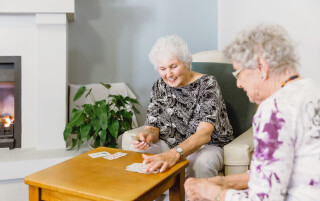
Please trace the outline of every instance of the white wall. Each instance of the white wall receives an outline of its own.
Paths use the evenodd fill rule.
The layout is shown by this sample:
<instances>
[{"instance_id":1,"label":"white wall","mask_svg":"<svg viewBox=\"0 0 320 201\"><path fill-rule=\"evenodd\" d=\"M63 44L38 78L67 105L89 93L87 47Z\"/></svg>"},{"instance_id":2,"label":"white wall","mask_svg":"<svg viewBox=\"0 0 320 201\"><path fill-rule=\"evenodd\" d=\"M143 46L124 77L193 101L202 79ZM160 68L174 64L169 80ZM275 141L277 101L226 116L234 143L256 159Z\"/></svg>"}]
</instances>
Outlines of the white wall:
<instances>
[{"instance_id":1,"label":"white wall","mask_svg":"<svg viewBox=\"0 0 320 201\"><path fill-rule=\"evenodd\" d=\"M73 84L84 84L102 81L105 82L126 82L138 98L143 107L139 108L143 114L137 116L140 125L144 123L146 110L152 85L159 76L154 70L148 59L148 54L152 46L159 37L169 34L179 34L189 45L192 53L207 50L217 49L217 0L101 0L75 0L76 12L75 21L69 24L69 82Z\"/></svg>"},{"instance_id":2,"label":"white wall","mask_svg":"<svg viewBox=\"0 0 320 201\"><path fill-rule=\"evenodd\" d=\"M24 179L14 179L12 180L6 180L0 181L0 200L3 201L28 201L28 185L24 184Z\"/></svg>"},{"instance_id":3,"label":"white wall","mask_svg":"<svg viewBox=\"0 0 320 201\"><path fill-rule=\"evenodd\" d=\"M301 69L300 71L302 76L319 79L320 71L320 0L238 0L219 0L219 22L218 45L218 49L221 50L229 43L238 32L248 27L251 27L261 22L276 23L286 28L292 38L297 44L297 51L300 58Z\"/></svg>"}]
</instances>

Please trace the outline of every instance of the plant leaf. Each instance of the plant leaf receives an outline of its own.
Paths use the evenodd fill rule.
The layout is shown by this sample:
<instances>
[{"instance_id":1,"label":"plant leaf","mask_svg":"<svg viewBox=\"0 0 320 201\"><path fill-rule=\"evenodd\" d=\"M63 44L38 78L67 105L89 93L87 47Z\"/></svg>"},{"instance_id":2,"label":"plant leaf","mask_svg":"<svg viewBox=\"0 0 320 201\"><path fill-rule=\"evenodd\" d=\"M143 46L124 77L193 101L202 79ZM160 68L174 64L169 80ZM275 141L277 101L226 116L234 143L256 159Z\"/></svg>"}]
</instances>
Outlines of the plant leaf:
<instances>
[{"instance_id":1,"label":"plant leaf","mask_svg":"<svg viewBox=\"0 0 320 201\"><path fill-rule=\"evenodd\" d=\"M138 104L140 103L135 99L131 98L127 96L126 98L125 96L125 101L127 101L131 103Z\"/></svg>"},{"instance_id":2,"label":"plant leaf","mask_svg":"<svg viewBox=\"0 0 320 201\"><path fill-rule=\"evenodd\" d=\"M79 110L74 112L73 112L71 116L71 118L69 124L71 126L72 126L76 125L82 121L82 116L81 118L83 111L84 110Z\"/></svg>"},{"instance_id":3,"label":"plant leaf","mask_svg":"<svg viewBox=\"0 0 320 201\"><path fill-rule=\"evenodd\" d=\"M124 100L123 96L119 95L111 95L111 93L108 97L115 106L119 109L122 107L125 107L126 103Z\"/></svg>"},{"instance_id":4,"label":"plant leaf","mask_svg":"<svg viewBox=\"0 0 320 201\"><path fill-rule=\"evenodd\" d=\"M100 84L104 86L104 87L108 89L111 88L111 85L100 82Z\"/></svg>"},{"instance_id":5,"label":"plant leaf","mask_svg":"<svg viewBox=\"0 0 320 201\"><path fill-rule=\"evenodd\" d=\"M90 104L85 104L81 107L83 107L86 114L86 115L91 117L91 113L93 112L93 108L92 110L93 106Z\"/></svg>"},{"instance_id":6,"label":"plant leaf","mask_svg":"<svg viewBox=\"0 0 320 201\"><path fill-rule=\"evenodd\" d=\"M100 105L100 109L103 113L103 111L107 111L107 105L106 100L100 100L102 101L98 101L99 107Z\"/></svg>"},{"instance_id":7,"label":"plant leaf","mask_svg":"<svg viewBox=\"0 0 320 201\"><path fill-rule=\"evenodd\" d=\"M64 137L65 142L66 141L68 137L69 137L72 132L72 126L71 126L67 123L63 133Z\"/></svg>"},{"instance_id":8,"label":"plant leaf","mask_svg":"<svg viewBox=\"0 0 320 201\"><path fill-rule=\"evenodd\" d=\"M72 111L73 114L75 112L79 110L75 108L73 108Z\"/></svg>"},{"instance_id":9,"label":"plant leaf","mask_svg":"<svg viewBox=\"0 0 320 201\"><path fill-rule=\"evenodd\" d=\"M119 124L118 120L113 121L112 123L108 128L108 129L113 137L116 139L118 138Z\"/></svg>"},{"instance_id":10,"label":"plant leaf","mask_svg":"<svg viewBox=\"0 0 320 201\"><path fill-rule=\"evenodd\" d=\"M78 145L77 152L79 150L82 144L81 140L78 140Z\"/></svg>"},{"instance_id":11,"label":"plant leaf","mask_svg":"<svg viewBox=\"0 0 320 201\"><path fill-rule=\"evenodd\" d=\"M131 124L128 123L130 122L124 121L123 120L120 127L121 129L119 133L121 134L130 129L131 129Z\"/></svg>"},{"instance_id":12,"label":"plant leaf","mask_svg":"<svg viewBox=\"0 0 320 201\"><path fill-rule=\"evenodd\" d=\"M92 136L91 135L87 135L87 141L89 141L90 140Z\"/></svg>"},{"instance_id":13,"label":"plant leaf","mask_svg":"<svg viewBox=\"0 0 320 201\"><path fill-rule=\"evenodd\" d=\"M93 119L91 122L91 124L95 132L97 133L101 128L100 120L98 119Z\"/></svg>"},{"instance_id":14,"label":"plant leaf","mask_svg":"<svg viewBox=\"0 0 320 201\"><path fill-rule=\"evenodd\" d=\"M73 102L74 102L80 98L86 90L86 88L87 87L83 86L81 87L80 87L74 97Z\"/></svg>"},{"instance_id":15,"label":"plant leaf","mask_svg":"<svg viewBox=\"0 0 320 201\"><path fill-rule=\"evenodd\" d=\"M69 150L73 149L76 145L77 143L77 139L74 139L73 137L72 142L72 146L67 150Z\"/></svg>"},{"instance_id":16,"label":"plant leaf","mask_svg":"<svg viewBox=\"0 0 320 201\"><path fill-rule=\"evenodd\" d=\"M95 116L100 118L101 114L101 110L99 106L96 104L93 106L93 112L95 115Z\"/></svg>"},{"instance_id":17,"label":"plant leaf","mask_svg":"<svg viewBox=\"0 0 320 201\"><path fill-rule=\"evenodd\" d=\"M128 111L124 109L123 108L120 112L120 113L123 118L123 119L130 120L132 119L133 113Z\"/></svg>"},{"instance_id":18,"label":"plant leaf","mask_svg":"<svg viewBox=\"0 0 320 201\"><path fill-rule=\"evenodd\" d=\"M99 132L100 140L100 144L102 147L105 143L106 139L106 130L102 130L100 131Z\"/></svg>"},{"instance_id":19,"label":"plant leaf","mask_svg":"<svg viewBox=\"0 0 320 201\"><path fill-rule=\"evenodd\" d=\"M104 112L103 112L100 117L100 124L103 130L106 130L108 127L108 113L110 116L110 113Z\"/></svg>"},{"instance_id":20,"label":"plant leaf","mask_svg":"<svg viewBox=\"0 0 320 201\"><path fill-rule=\"evenodd\" d=\"M88 135L91 128L91 125L89 124L85 124L87 125L81 125L80 128L81 141L83 142L87 137L87 135Z\"/></svg>"}]
</instances>

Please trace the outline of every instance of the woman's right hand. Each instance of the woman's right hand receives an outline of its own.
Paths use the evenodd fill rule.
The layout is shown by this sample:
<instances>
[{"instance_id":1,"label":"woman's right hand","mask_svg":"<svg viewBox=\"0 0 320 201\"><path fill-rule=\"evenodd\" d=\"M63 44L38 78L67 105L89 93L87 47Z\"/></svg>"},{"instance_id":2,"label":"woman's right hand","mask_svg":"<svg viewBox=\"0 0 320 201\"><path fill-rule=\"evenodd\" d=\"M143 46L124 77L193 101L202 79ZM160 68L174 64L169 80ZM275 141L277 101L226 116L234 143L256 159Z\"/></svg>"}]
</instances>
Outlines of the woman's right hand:
<instances>
[{"instance_id":1,"label":"woman's right hand","mask_svg":"<svg viewBox=\"0 0 320 201\"><path fill-rule=\"evenodd\" d=\"M150 143L155 142L158 140L157 130L149 127L150 128L146 128L139 133L134 137L137 139L133 139L132 142L134 148L137 149L142 150L146 150L150 145Z\"/></svg>"}]
</instances>

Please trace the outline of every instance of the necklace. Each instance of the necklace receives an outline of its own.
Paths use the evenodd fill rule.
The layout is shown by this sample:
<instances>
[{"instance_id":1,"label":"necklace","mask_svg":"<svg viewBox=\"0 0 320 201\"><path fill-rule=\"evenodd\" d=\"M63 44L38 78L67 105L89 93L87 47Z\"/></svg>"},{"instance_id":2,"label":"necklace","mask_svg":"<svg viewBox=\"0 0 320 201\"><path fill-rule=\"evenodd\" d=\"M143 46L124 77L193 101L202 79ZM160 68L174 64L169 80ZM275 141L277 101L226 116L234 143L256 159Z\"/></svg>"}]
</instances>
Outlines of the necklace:
<instances>
[{"instance_id":1,"label":"necklace","mask_svg":"<svg viewBox=\"0 0 320 201\"><path fill-rule=\"evenodd\" d=\"M290 77L282 83L281 87L284 87L288 82L300 77L299 74L295 74L297 75L294 75Z\"/></svg>"}]
</instances>

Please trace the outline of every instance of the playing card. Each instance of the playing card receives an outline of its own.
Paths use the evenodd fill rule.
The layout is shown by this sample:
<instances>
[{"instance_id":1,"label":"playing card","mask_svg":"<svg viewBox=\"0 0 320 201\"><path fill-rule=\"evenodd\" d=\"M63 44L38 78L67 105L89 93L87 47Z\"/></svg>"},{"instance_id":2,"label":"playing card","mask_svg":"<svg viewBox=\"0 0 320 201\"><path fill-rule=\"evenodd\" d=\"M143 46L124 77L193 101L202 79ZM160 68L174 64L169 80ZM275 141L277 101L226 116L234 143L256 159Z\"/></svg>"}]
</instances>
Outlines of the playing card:
<instances>
[{"instance_id":1,"label":"playing card","mask_svg":"<svg viewBox=\"0 0 320 201\"><path fill-rule=\"evenodd\" d=\"M143 141L139 139L136 136L131 136L132 139L133 141L138 141L139 143ZM146 143L150 146L150 143L147 143L147 142ZM146 142L144 141L144 142Z\"/></svg>"},{"instance_id":2,"label":"playing card","mask_svg":"<svg viewBox=\"0 0 320 201\"><path fill-rule=\"evenodd\" d=\"M102 157L109 160L113 160L121 157L127 155L127 153L120 152L116 152L118 153L107 155L109 156Z\"/></svg>"},{"instance_id":3,"label":"playing card","mask_svg":"<svg viewBox=\"0 0 320 201\"><path fill-rule=\"evenodd\" d=\"M147 172L148 165L146 165L142 163L134 163L126 167L126 170L134 172L142 173L147 174L154 173L158 173L159 171L160 170L151 171Z\"/></svg>"},{"instance_id":4,"label":"playing card","mask_svg":"<svg viewBox=\"0 0 320 201\"><path fill-rule=\"evenodd\" d=\"M95 158L108 156L111 155L109 152L103 151L101 152L99 152L88 154L91 158Z\"/></svg>"}]
</instances>

